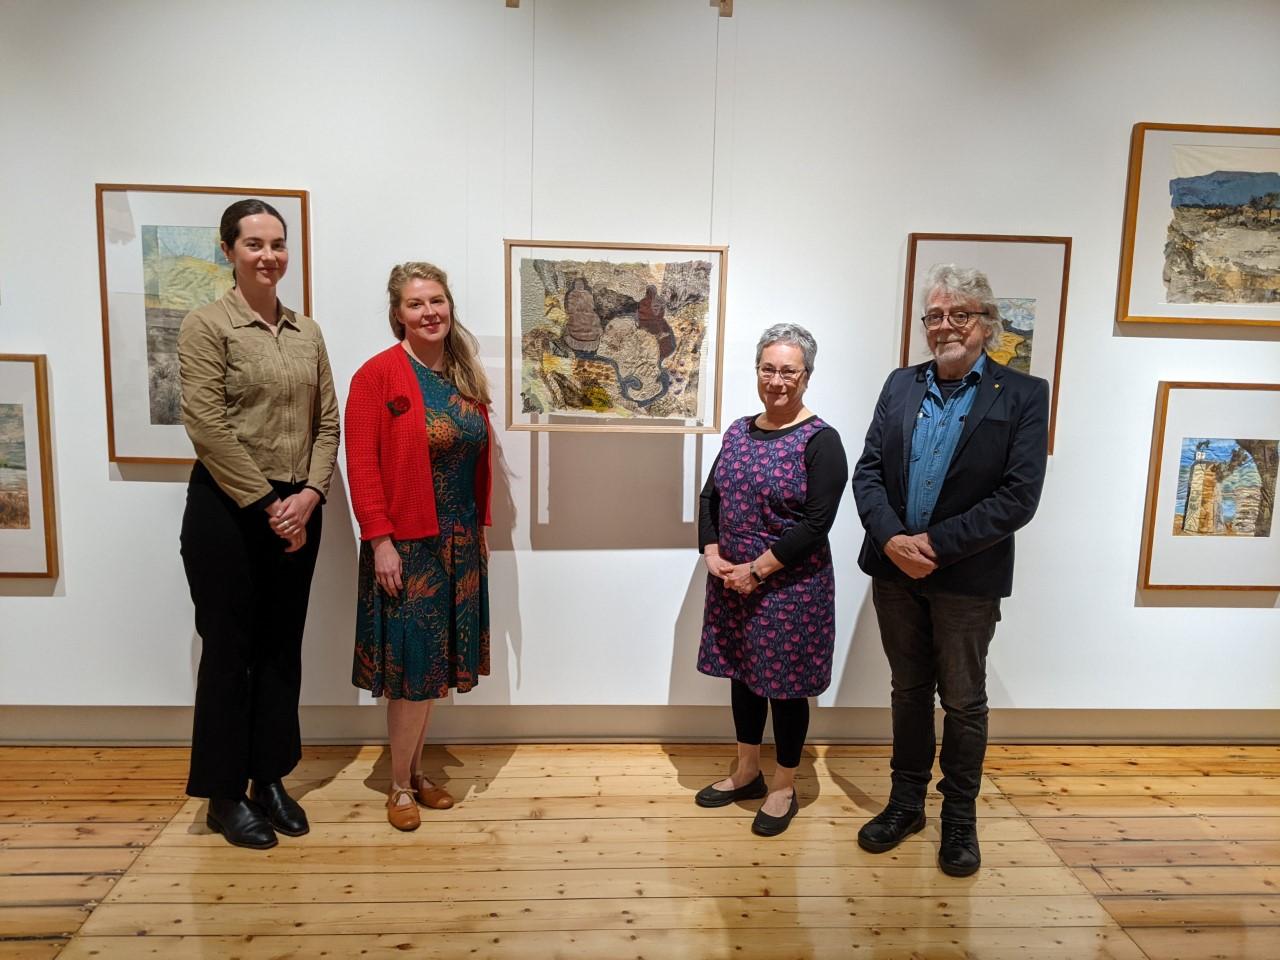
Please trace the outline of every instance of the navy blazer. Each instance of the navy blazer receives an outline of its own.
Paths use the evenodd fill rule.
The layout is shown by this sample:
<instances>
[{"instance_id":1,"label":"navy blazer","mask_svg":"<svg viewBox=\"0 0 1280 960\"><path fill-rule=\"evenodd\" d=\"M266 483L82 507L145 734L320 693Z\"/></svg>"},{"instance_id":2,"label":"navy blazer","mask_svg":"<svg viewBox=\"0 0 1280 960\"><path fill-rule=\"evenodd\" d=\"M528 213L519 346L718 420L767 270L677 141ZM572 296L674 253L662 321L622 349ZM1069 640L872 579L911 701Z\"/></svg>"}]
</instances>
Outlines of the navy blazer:
<instances>
[{"instance_id":1,"label":"navy blazer","mask_svg":"<svg viewBox=\"0 0 1280 960\"><path fill-rule=\"evenodd\" d=\"M1048 382L1006 367L989 358L927 529L939 568L919 582L929 589L975 596L1006 597L1012 593L1015 531L1030 521L1037 508L1047 468L1049 393ZM907 468L914 424L925 393L928 362L893 371L884 384L851 483L866 534L859 558L860 568L870 576L901 581L911 581L881 552L885 541L906 531Z\"/></svg>"}]
</instances>

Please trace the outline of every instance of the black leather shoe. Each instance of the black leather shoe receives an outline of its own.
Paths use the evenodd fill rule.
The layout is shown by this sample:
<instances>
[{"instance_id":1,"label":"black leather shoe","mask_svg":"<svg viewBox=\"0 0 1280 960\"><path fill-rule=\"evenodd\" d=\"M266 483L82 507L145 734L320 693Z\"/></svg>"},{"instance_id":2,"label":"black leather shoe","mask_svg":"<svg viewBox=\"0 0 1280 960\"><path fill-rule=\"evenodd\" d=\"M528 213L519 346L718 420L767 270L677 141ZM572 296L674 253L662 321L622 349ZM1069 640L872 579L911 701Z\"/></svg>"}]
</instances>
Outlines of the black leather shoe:
<instances>
[{"instance_id":1,"label":"black leather shoe","mask_svg":"<svg viewBox=\"0 0 1280 960\"><path fill-rule=\"evenodd\" d=\"M210 829L221 834L232 845L255 849L268 849L277 845L277 837L270 823L259 808L242 796L235 798L211 798L205 822Z\"/></svg>"},{"instance_id":2,"label":"black leather shoe","mask_svg":"<svg viewBox=\"0 0 1280 960\"><path fill-rule=\"evenodd\" d=\"M966 877L975 873L981 865L981 857L976 824L941 821L941 841L938 857L938 864L943 873L953 877Z\"/></svg>"},{"instance_id":3,"label":"black leather shoe","mask_svg":"<svg viewBox=\"0 0 1280 960\"><path fill-rule=\"evenodd\" d=\"M799 808L797 796L793 787L791 803L786 813L777 817L767 814L762 810L758 811L752 825L752 832L757 835L767 837L777 836L785 831L796 814Z\"/></svg>"},{"instance_id":4,"label":"black leather shoe","mask_svg":"<svg viewBox=\"0 0 1280 960\"><path fill-rule=\"evenodd\" d=\"M309 824L304 810L286 791L279 780L262 783L256 781L251 785L250 799L264 810L272 826L279 832L291 837L303 836L309 832Z\"/></svg>"},{"instance_id":5,"label":"black leather shoe","mask_svg":"<svg viewBox=\"0 0 1280 960\"><path fill-rule=\"evenodd\" d=\"M886 852L894 848L905 839L923 829L926 821L924 810L913 810L891 802L882 812L863 825L857 836L858 845L867 852L876 853Z\"/></svg>"},{"instance_id":6,"label":"black leather shoe","mask_svg":"<svg viewBox=\"0 0 1280 960\"><path fill-rule=\"evenodd\" d=\"M695 803L702 807L713 808L727 805L742 800L762 799L768 795L768 789L762 773L758 773L756 778L744 786L728 791L718 790L712 785L705 787L696 794Z\"/></svg>"}]
</instances>

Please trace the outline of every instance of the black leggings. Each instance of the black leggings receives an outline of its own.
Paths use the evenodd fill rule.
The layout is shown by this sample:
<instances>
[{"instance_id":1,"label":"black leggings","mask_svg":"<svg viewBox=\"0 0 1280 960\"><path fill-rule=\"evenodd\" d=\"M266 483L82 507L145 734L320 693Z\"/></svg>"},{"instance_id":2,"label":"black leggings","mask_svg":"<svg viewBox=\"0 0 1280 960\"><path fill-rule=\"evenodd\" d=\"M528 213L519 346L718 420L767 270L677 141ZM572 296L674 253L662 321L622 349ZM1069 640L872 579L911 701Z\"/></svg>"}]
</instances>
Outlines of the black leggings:
<instances>
[{"instance_id":1,"label":"black leggings","mask_svg":"<svg viewBox=\"0 0 1280 960\"><path fill-rule=\"evenodd\" d=\"M778 765L787 768L798 768L809 722L809 703L807 698L769 699L754 693L741 681L733 679L731 683L732 695L732 709L738 743L761 745L767 715L771 704L773 713L773 727Z\"/></svg>"}]
</instances>

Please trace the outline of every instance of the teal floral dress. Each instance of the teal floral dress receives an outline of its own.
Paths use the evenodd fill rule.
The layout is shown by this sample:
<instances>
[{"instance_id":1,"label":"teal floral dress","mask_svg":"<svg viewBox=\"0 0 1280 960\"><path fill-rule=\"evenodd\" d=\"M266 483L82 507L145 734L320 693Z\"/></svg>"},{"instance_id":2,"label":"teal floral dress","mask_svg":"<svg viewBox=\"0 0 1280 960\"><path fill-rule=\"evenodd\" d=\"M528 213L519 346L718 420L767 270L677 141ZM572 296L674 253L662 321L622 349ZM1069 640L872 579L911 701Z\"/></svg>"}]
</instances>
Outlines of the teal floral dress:
<instances>
[{"instance_id":1,"label":"teal floral dress","mask_svg":"<svg viewBox=\"0 0 1280 960\"><path fill-rule=\"evenodd\" d=\"M416 361L412 361L424 402L439 532L438 536L394 543L401 557L403 590L399 598L390 597L376 584L372 544L362 542L359 561L357 621L353 684L390 699L426 700L447 697L450 687L464 693L490 672L490 644L486 557L482 551L475 493L477 458L488 455L486 422L480 409L462 397L450 382Z\"/></svg>"}]
</instances>

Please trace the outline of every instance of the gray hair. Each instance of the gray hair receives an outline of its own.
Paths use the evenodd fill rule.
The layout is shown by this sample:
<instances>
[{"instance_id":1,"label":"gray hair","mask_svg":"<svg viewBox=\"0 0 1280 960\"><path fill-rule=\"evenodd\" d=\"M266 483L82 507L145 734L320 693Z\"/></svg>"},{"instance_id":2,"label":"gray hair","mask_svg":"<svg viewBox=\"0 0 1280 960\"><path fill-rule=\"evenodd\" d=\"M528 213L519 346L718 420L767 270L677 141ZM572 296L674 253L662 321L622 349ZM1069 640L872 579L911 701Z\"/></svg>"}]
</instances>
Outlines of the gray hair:
<instances>
[{"instance_id":1,"label":"gray hair","mask_svg":"<svg viewBox=\"0 0 1280 960\"><path fill-rule=\"evenodd\" d=\"M816 340L808 330L798 324L790 323L780 323L769 327L763 332L756 346L755 361L758 367L764 348L777 343L794 345L802 351L804 366L807 373L812 374L817 348Z\"/></svg>"},{"instance_id":2,"label":"gray hair","mask_svg":"<svg viewBox=\"0 0 1280 960\"><path fill-rule=\"evenodd\" d=\"M1000 345L1004 329L998 305L986 274L974 268L961 268L954 264L934 264L927 272L920 290L919 304L927 305L931 296L940 291L949 295L955 300L978 303L987 316L981 318L986 329L985 346L991 350Z\"/></svg>"}]
</instances>

